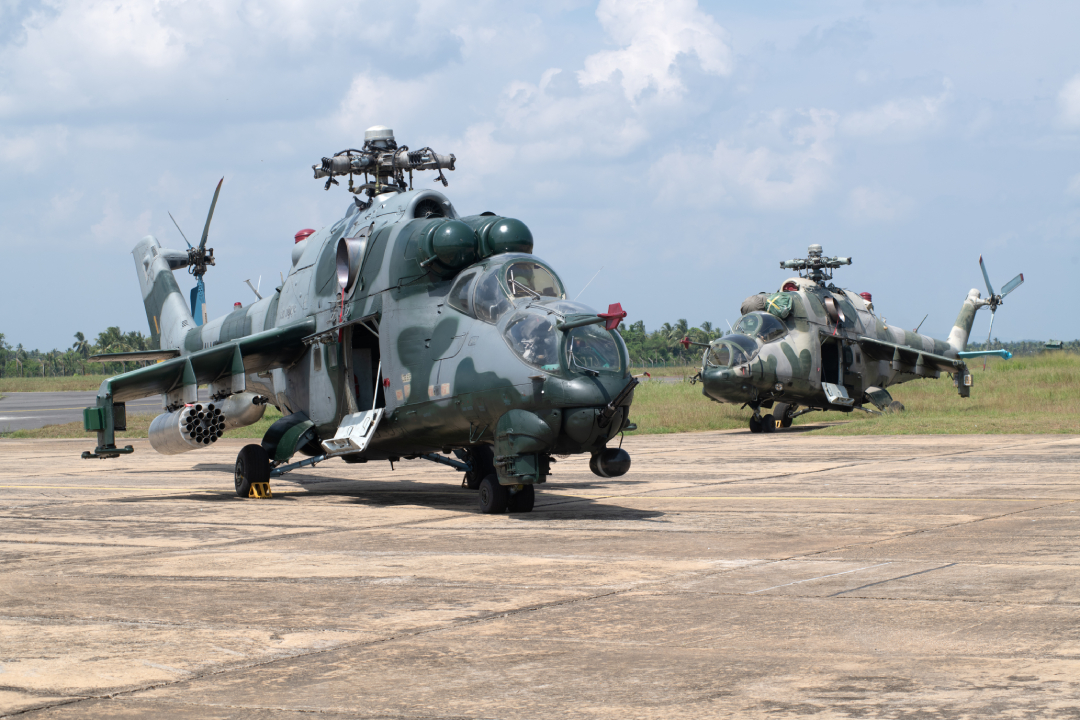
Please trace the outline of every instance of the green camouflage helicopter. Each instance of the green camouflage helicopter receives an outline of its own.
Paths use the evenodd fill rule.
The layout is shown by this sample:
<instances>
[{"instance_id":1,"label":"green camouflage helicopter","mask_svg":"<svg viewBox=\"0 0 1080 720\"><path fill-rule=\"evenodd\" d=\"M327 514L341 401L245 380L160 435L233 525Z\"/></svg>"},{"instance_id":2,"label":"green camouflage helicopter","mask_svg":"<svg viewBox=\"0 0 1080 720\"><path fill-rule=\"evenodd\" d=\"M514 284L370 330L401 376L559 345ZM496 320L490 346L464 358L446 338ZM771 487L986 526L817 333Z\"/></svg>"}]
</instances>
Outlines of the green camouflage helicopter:
<instances>
[{"instance_id":1,"label":"green camouflage helicopter","mask_svg":"<svg viewBox=\"0 0 1080 720\"><path fill-rule=\"evenodd\" d=\"M269 403L284 413L259 442L242 448L235 464L235 489L243 497L267 493L270 478L338 456L347 463L422 457L464 471L466 486L478 490L481 512L529 512L534 506L534 485L545 482L556 454L591 453L591 470L602 477L620 477L630 468L629 454L606 444L631 425L628 415L636 381L629 373L627 350L616 328L627 313L616 303L604 314L567 299L564 285L553 268L533 254L533 237L523 222L489 213L463 217L440 191L411 189L414 171L434 170L445 187L444 170L454 170L455 156L397 146L391 129L379 125L366 131L363 148L344 150L314 166L315 178L327 178L326 189L346 174L354 197L344 217L329 228L297 232L289 273L272 295L206 323L202 276L215 259L206 243L220 182L199 245L184 251L167 250L150 235L132 250L151 332L161 351L111 355L100 359L155 359L157 363L104 380L94 407L84 410L84 426L98 435L96 450L82 457L105 458L133 452L115 445L115 432L125 427L125 401L161 393L164 412L151 423L149 441L157 452L171 454L206 448L228 429L257 423ZM187 304L172 273L185 267L199 279ZM209 385L210 400L198 402L197 386Z\"/></svg>"},{"instance_id":2,"label":"green camouflage helicopter","mask_svg":"<svg viewBox=\"0 0 1080 720\"><path fill-rule=\"evenodd\" d=\"M700 371L693 379L703 384L703 394L715 401L744 405L753 411L748 425L753 434L789 427L793 418L812 411L877 412L864 407L870 403L880 411L904 409L887 391L887 387L919 378L938 378L942 372L950 373L961 397L969 397L972 380L964 359L990 355L1011 358L1007 350L964 351L977 309L989 305L993 318L1004 297L1025 281L1021 273L1005 285L1000 295L994 292L981 257L980 264L990 297L983 299L975 288L969 292L947 341L942 341L886 324L874 311L871 294L843 290L830 283L833 270L852 263L849 257L823 257L821 245L810 245L808 257L779 263L782 269L797 270L799 276L786 279L778 293L750 296L741 307L742 316L729 334L707 344L682 339L681 344L706 346ZM762 408L772 411L762 416Z\"/></svg>"}]
</instances>

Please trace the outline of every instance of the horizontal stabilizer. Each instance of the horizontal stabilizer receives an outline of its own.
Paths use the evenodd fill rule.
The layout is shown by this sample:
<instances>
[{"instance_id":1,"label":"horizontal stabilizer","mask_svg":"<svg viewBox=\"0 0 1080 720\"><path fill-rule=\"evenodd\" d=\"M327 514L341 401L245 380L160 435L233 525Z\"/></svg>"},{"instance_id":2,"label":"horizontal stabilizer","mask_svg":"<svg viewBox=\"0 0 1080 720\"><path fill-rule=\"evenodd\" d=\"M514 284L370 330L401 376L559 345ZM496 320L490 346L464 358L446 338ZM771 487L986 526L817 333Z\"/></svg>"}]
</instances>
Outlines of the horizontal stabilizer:
<instances>
[{"instance_id":1,"label":"horizontal stabilizer","mask_svg":"<svg viewBox=\"0 0 1080 720\"><path fill-rule=\"evenodd\" d=\"M116 362L139 361L154 360L152 361L167 360L178 357L180 354L179 350L158 350L156 351L139 351L112 353L107 353L90 356L88 360L92 362Z\"/></svg>"},{"instance_id":2,"label":"horizontal stabilizer","mask_svg":"<svg viewBox=\"0 0 1080 720\"><path fill-rule=\"evenodd\" d=\"M985 356L997 356L1007 360L1012 358L1012 353L1004 349L997 350L969 351L962 351L957 354L961 358L967 358Z\"/></svg>"}]
</instances>

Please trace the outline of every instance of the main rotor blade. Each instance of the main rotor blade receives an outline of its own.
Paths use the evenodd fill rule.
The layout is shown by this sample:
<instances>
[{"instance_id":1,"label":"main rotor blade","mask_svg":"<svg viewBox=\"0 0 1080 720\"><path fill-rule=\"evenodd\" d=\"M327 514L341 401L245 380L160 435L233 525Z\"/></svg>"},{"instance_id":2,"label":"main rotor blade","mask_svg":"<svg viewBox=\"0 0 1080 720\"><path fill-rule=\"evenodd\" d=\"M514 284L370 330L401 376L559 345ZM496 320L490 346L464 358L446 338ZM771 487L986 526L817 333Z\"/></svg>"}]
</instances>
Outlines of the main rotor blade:
<instances>
[{"instance_id":1,"label":"main rotor blade","mask_svg":"<svg viewBox=\"0 0 1080 720\"><path fill-rule=\"evenodd\" d=\"M182 230L175 219L171 214L171 212L167 212L172 220L180 233L186 244L188 245L189 249L193 247L186 237Z\"/></svg>"},{"instance_id":2,"label":"main rotor blade","mask_svg":"<svg viewBox=\"0 0 1080 720\"><path fill-rule=\"evenodd\" d=\"M1021 285L1024 281L1023 273L1021 273L1007 283L1002 289L1001 296L1004 297Z\"/></svg>"},{"instance_id":3,"label":"main rotor blade","mask_svg":"<svg viewBox=\"0 0 1080 720\"><path fill-rule=\"evenodd\" d=\"M204 250L207 242L209 228L223 181L223 177L217 185L212 202L204 228L199 247L200 252Z\"/></svg>"},{"instance_id":4,"label":"main rotor blade","mask_svg":"<svg viewBox=\"0 0 1080 720\"><path fill-rule=\"evenodd\" d=\"M980 266L985 282L988 292L991 297L995 295L995 294L988 276L988 274L984 264L982 256L980 254L979 262Z\"/></svg>"}]
</instances>

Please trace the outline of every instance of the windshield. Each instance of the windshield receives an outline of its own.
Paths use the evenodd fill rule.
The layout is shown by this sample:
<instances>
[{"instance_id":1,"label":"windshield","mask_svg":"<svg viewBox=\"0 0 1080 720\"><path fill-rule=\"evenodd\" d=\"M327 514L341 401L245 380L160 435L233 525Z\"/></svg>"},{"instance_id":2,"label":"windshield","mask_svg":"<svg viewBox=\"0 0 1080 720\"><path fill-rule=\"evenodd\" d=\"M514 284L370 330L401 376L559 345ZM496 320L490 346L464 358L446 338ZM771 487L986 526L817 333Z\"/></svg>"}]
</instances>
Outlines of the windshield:
<instances>
[{"instance_id":1,"label":"windshield","mask_svg":"<svg viewBox=\"0 0 1080 720\"><path fill-rule=\"evenodd\" d=\"M769 313L763 312L753 312L743 316L733 328L733 333L740 333L748 336L760 338L763 343L768 343L786 334L786 328L782 321Z\"/></svg>"},{"instance_id":2,"label":"windshield","mask_svg":"<svg viewBox=\"0 0 1080 720\"><path fill-rule=\"evenodd\" d=\"M617 345L610 332L599 325L594 324L572 329L567 335L567 366L572 370L576 367L605 372L621 372L621 354Z\"/></svg>"},{"instance_id":3,"label":"windshield","mask_svg":"<svg viewBox=\"0 0 1080 720\"><path fill-rule=\"evenodd\" d=\"M715 342L709 349L706 356L707 364L714 367L731 367L748 362L756 354L758 347L756 342L751 338L744 335L728 334L720 341Z\"/></svg>"},{"instance_id":4,"label":"windshield","mask_svg":"<svg viewBox=\"0 0 1080 720\"><path fill-rule=\"evenodd\" d=\"M471 283L477 274L477 270L463 273L456 278L451 288L448 298L448 304L462 312L468 314L470 313L470 307Z\"/></svg>"},{"instance_id":5,"label":"windshield","mask_svg":"<svg viewBox=\"0 0 1080 720\"><path fill-rule=\"evenodd\" d=\"M564 294L561 284L551 271L538 263L529 261L520 261L512 264L507 267L505 276L507 285L513 297L533 297L537 295L542 297L563 298Z\"/></svg>"},{"instance_id":6,"label":"windshield","mask_svg":"<svg viewBox=\"0 0 1080 720\"><path fill-rule=\"evenodd\" d=\"M477 282L473 297L473 313L480 319L486 322L495 323L511 307L510 302L500 283L498 273L488 273Z\"/></svg>"},{"instance_id":7,"label":"windshield","mask_svg":"<svg viewBox=\"0 0 1080 720\"><path fill-rule=\"evenodd\" d=\"M530 365L549 371L556 371L560 368L557 351L558 340L557 333L551 318L529 313L513 318L507 325L505 333L511 347L517 355Z\"/></svg>"}]
</instances>

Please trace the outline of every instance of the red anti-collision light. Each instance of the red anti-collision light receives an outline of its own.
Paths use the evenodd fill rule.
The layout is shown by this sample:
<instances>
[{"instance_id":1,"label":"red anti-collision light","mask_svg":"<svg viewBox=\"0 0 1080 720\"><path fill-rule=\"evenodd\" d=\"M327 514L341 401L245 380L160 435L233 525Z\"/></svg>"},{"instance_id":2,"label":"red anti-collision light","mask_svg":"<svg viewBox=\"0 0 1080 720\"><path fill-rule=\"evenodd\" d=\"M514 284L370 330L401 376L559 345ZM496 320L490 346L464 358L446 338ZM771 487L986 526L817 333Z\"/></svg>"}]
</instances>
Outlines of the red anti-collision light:
<instances>
[{"instance_id":1,"label":"red anti-collision light","mask_svg":"<svg viewBox=\"0 0 1080 720\"><path fill-rule=\"evenodd\" d=\"M306 239L316 231L313 229L302 229L295 234L294 238L296 244Z\"/></svg>"},{"instance_id":2,"label":"red anti-collision light","mask_svg":"<svg viewBox=\"0 0 1080 720\"><path fill-rule=\"evenodd\" d=\"M237 309L242 308L242 303L240 302L235 302L234 305L234 309Z\"/></svg>"},{"instance_id":3,"label":"red anti-collision light","mask_svg":"<svg viewBox=\"0 0 1080 720\"><path fill-rule=\"evenodd\" d=\"M789 281L784 284L781 291L788 292L793 292L798 290L796 283Z\"/></svg>"},{"instance_id":4,"label":"red anti-collision light","mask_svg":"<svg viewBox=\"0 0 1080 720\"><path fill-rule=\"evenodd\" d=\"M872 298L871 293L867 292L862 292L858 294L862 297L866 302L872 302Z\"/></svg>"},{"instance_id":5,"label":"red anti-collision light","mask_svg":"<svg viewBox=\"0 0 1080 720\"><path fill-rule=\"evenodd\" d=\"M605 326L608 331L617 329L622 320L626 318L627 312L622 309L621 303L609 304L608 313L598 313L598 317L605 318Z\"/></svg>"}]
</instances>

